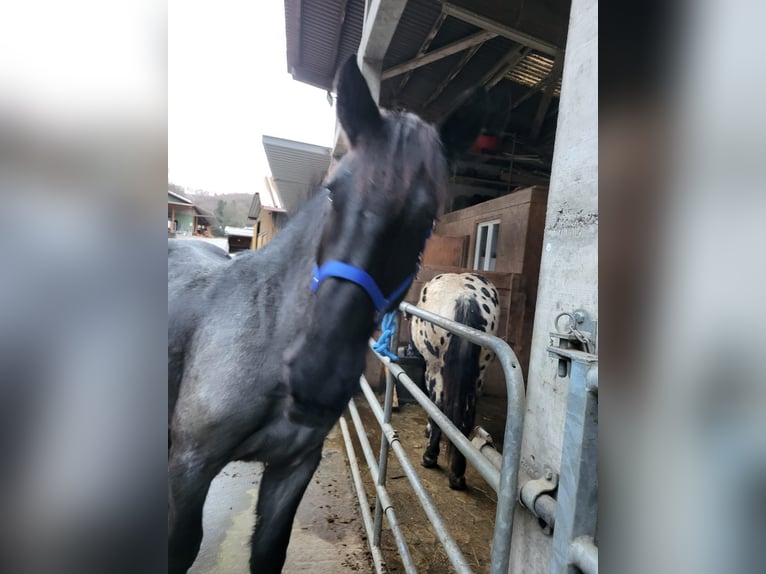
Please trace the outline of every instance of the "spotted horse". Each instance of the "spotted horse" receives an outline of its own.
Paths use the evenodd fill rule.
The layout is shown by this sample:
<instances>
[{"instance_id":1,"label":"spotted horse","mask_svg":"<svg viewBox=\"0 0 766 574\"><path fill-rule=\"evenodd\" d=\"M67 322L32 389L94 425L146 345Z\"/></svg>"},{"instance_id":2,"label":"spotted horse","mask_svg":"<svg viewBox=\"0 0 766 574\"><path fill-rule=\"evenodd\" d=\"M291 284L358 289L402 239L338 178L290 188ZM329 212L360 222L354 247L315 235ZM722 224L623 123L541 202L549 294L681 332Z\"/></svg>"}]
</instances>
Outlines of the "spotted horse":
<instances>
[{"instance_id":1,"label":"spotted horse","mask_svg":"<svg viewBox=\"0 0 766 574\"><path fill-rule=\"evenodd\" d=\"M414 317L411 323L411 342L426 361L425 378L431 399L467 437L474 427L476 400L482 389L486 370L494 358L494 353L488 349L480 347L433 324ZM447 273L438 275L422 287L417 307L423 309L493 335L497 332L499 312L498 294L494 285L483 276L472 273L457 274ZM465 490L465 457L447 440L447 458L450 465L449 481L450 489ZM441 435L441 430L430 417L426 431L429 441L422 460L423 466L430 468L437 465Z\"/></svg>"}]
</instances>

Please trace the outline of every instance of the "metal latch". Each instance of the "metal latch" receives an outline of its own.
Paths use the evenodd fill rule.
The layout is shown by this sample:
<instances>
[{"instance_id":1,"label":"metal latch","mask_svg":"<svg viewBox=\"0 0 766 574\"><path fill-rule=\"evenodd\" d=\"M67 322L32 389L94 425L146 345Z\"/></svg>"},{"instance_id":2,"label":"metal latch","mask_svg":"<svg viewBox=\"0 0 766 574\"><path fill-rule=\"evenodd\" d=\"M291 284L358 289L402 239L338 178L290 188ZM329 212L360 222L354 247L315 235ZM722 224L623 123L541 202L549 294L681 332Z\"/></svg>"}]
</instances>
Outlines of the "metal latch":
<instances>
[{"instance_id":1,"label":"metal latch","mask_svg":"<svg viewBox=\"0 0 766 574\"><path fill-rule=\"evenodd\" d=\"M587 311L581 309L573 312L563 312L558 314L553 322L556 330L550 333L552 343L548 349L549 353L559 356L558 369L557 373L560 378L568 376L572 352L578 352L596 356L596 340L597 322L592 320ZM568 319L568 324L563 322L564 318Z\"/></svg>"}]
</instances>

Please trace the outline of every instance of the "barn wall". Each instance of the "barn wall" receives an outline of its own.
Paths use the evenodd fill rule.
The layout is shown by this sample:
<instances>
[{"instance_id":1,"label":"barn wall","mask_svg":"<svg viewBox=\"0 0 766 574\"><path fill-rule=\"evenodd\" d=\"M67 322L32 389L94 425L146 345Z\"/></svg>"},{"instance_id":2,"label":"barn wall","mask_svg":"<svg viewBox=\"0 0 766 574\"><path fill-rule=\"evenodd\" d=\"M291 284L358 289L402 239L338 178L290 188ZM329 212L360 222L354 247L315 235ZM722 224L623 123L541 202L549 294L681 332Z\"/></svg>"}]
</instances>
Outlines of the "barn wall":
<instances>
[{"instance_id":1,"label":"barn wall","mask_svg":"<svg viewBox=\"0 0 766 574\"><path fill-rule=\"evenodd\" d=\"M526 372L529 362L539 269L546 213L547 188L534 186L477 205L443 215L438 222L434 233L440 235L467 238L465 269L450 269L458 273L472 270L478 223L500 219L500 227L497 250L496 277L486 274L501 292L501 301L508 301L501 305L501 327L498 334L510 344L518 356L522 368ZM505 383L502 370L492 364L486 376L485 394L489 396L505 396ZM422 282L415 286L420 289Z\"/></svg>"},{"instance_id":2,"label":"barn wall","mask_svg":"<svg viewBox=\"0 0 766 574\"><path fill-rule=\"evenodd\" d=\"M274 212L262 210L260 218L260 228L258 236L257 238L254 234L253 243L253 249L258 249L264 247L268 242L272 240L277 230L274 220Z\"/></svg>"},{"instance_id":3,"label":"barn wall","mask_svg":"<svg viewBox=\"0 0 766 574\"><path fill-rule=\"evenodd\" d=\"M531 187L463 209L440 216L435 229L435 233L448 236L469 236L466 267L472 268L476 241L476 228L479 223L498 219L501 221L498 242L496 272L517 273L529 273L532 268L536 269L539 260L545 216L545 209L547 190L541 187Z\"/></svg>"},{"instance_id":4,"label":"barn wall","mask_svg":"<svg viewBox=\"0 0 766 574\"><path fill-rule=\"evenodd\" d=\"M597 169L598 152L597 65L598 49L597 31L598 13L596 0L572 0L555 148L549 194L529 371L527 377L527 403L522 450L522 473L520 483L525 480L524 472L539 470L542 465L549 465L559 473L567 394L566 379L556 379L556 362L546 351L555 316L560 312L584 308L597 320L598 316L597 269L598 226ZM517 508L512 551L512 571L539 574L550 571L552 537L545 536L534 517L528 511Z\"/></svg>"}]
</instances>

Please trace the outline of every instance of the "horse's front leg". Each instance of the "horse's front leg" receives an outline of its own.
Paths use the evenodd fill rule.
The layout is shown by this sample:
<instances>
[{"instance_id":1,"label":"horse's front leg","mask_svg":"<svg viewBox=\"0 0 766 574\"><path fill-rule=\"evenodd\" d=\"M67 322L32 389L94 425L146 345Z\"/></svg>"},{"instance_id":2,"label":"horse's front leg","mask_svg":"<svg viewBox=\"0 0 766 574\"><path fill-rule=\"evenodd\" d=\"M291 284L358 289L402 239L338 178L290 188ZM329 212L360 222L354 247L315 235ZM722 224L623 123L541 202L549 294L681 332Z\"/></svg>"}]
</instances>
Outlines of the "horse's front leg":
<instances>
[{"instance_id":1,"label":"horse's front leg","mask_svg":"<svg viewBox=\"0 0 766 574\"><path fill-rule=\"evenodd\" d=\"M222 466L199 453L183 451L174 444L169 454L168 469L169 504L168 529L168 574L185 574L196 558L202 539L202 514L204 502L211 482Z\"/></svg>"},{"instance_id":2,"label":"horse's front leg","mask_svg":"<svg viewBox=\"0 0 766 574\"><path fill-rule=\"evenodd\" d=\"M256 525L252 540L250 568L252 574L278 574L282 569L285 559L295 513L306 489L321 459L321 446L310 453L300 462L286 466L267 466L264 472L259 491L256 513Z\"/></svg>"}]
</instances>

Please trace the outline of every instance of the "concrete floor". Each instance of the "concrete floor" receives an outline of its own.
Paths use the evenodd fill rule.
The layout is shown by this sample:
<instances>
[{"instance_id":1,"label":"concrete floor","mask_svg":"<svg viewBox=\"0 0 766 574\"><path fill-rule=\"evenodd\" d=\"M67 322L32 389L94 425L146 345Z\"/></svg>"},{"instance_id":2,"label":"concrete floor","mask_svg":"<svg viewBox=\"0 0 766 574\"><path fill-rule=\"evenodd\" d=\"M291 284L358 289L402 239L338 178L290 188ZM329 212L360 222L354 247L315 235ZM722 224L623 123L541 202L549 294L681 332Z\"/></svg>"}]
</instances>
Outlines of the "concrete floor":
<instances>
[{"instance_id":1,"label":"concrete floor","mask_svg":"<svg viewBox=\"0 0 766 574\"><path fill-rule=\"evenodd\" d=\"M326 440L321 463L310 484L296 514L285 566L283 570L284 574L312 573L319 574L333 574L341 572L373 573L362 523L347 466L340 433L336 425ZM189 574L248 574L249 542L253 529L262 465L255 463L234 462L228 465L212 483L204 511L204 536L200 552Z\"/></svg>"}]
</instances>

